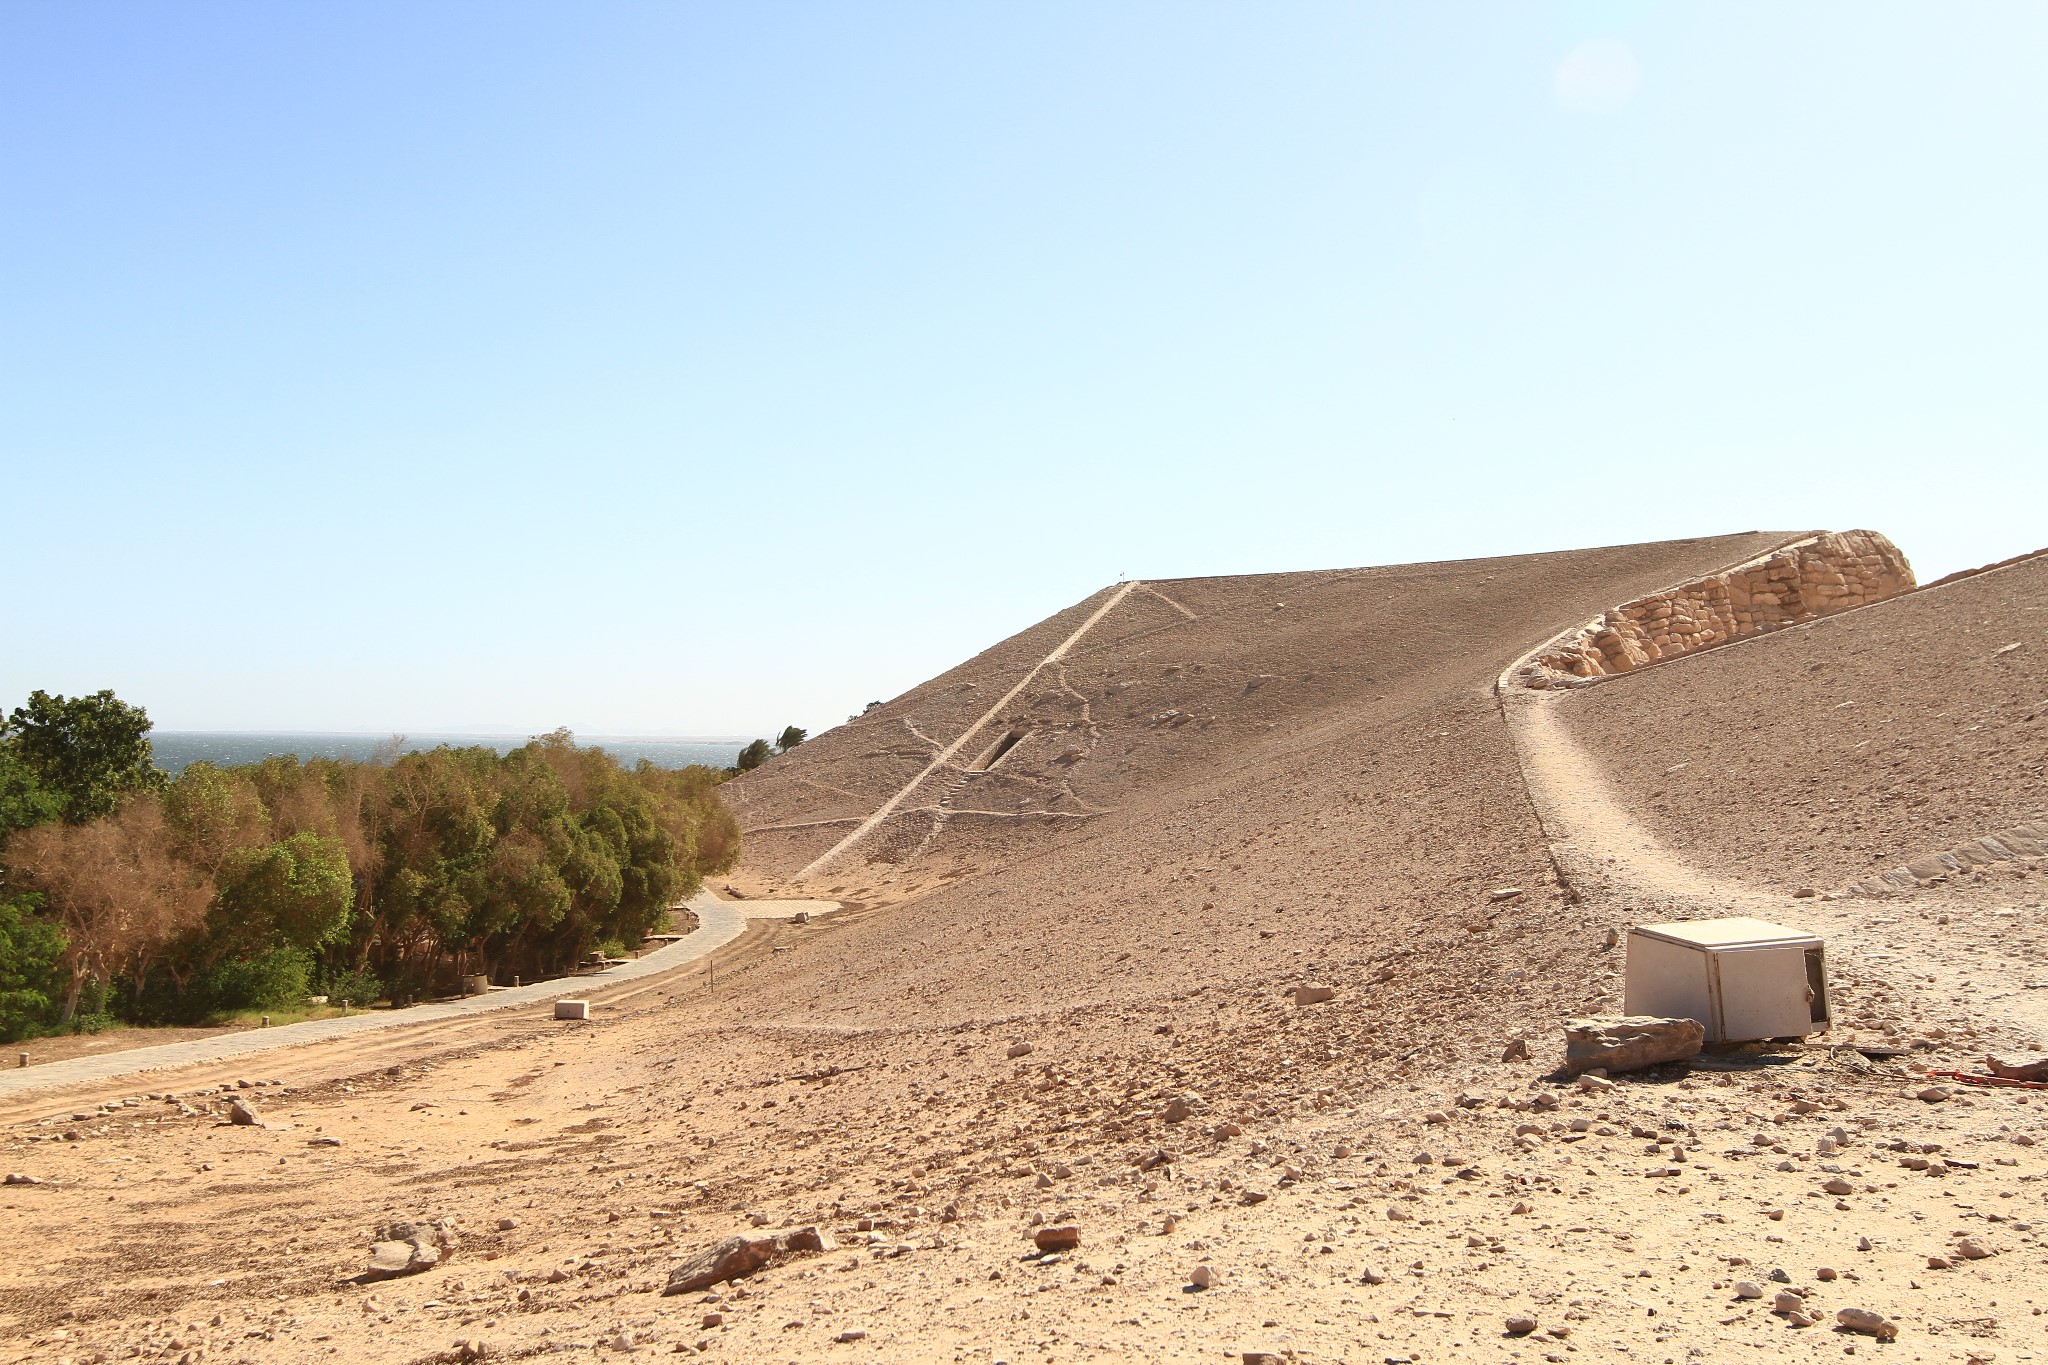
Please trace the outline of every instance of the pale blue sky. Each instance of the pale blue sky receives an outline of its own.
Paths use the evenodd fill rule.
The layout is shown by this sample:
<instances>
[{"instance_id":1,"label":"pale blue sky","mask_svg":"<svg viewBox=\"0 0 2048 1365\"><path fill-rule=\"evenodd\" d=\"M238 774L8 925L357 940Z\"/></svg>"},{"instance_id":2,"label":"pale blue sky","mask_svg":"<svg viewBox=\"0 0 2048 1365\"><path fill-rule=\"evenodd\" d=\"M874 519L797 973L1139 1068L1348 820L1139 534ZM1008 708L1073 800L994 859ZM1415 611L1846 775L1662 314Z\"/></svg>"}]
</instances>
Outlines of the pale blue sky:
<instances>
[{"instance_id":1,"label":"pale blue sky","mask_svg":"<svg viewBox=\"0 0 2048 1365\"><path fill-rule=\"evenodd\" d=\"M2047 544L2048 5L2014 4L992 4L8 3L0 8L0 430L6 589L0 596L0 698L112 686L170 728L427 730L463 724L694 734L827 726L1116 579L1314 568L1495 554L1753 529L1872 526L1893 535L1928 576Z\"/></svg>"}]
</instances>

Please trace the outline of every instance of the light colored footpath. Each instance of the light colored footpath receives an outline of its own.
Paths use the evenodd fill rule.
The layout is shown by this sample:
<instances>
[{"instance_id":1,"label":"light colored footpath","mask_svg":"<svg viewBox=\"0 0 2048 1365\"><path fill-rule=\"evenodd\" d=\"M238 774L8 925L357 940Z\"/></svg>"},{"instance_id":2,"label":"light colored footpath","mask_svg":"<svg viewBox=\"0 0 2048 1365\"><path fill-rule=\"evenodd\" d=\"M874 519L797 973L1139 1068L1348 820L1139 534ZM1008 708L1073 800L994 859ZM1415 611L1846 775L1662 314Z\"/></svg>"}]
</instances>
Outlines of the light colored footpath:
<instances>
[{"instance_id":1,"label":"light colored footpath","mask_svg":"<svg viewBox=\"0 0 2048 1365\"><path fill-rule=\"evenodd\" d=\"M0 1096L169 1068L220 1061L243 1055L310 1044L372 1031L419 1026L500 1009L547 1003L674 970L706 956L737 939L746 929L748 918L785 919L804 911L820 915L838 907L829 901L748 902L744 907L702 891L686 904L698 917L698 928L678 940L644 956L600 972L492 990L488 994L394 1010L380 1010L182 1042L74 1058L38 1066L0 1071Z\"/></svg>"}]
</instances>

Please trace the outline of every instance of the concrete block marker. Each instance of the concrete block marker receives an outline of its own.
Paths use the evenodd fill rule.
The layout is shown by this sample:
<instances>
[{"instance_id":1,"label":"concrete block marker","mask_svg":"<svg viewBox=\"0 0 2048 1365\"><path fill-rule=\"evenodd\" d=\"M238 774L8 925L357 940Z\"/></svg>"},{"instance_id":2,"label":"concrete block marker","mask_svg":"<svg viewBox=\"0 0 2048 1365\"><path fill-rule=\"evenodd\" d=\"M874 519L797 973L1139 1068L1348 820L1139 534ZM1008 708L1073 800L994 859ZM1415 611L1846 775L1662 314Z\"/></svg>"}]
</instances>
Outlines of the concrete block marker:
<instances>
[{"instance_id":1,"label":"concrete block marker","mask_svg":"<svg viewBox=\"0 0 2048 1365\"><path fill-rule=\"evenodd\" d=\"M554 1002L554 1018L558 1020L588 1020L590 1016L590 1004L588 1000L576 999L559 999Z\"/></svg>"}]
</instances>

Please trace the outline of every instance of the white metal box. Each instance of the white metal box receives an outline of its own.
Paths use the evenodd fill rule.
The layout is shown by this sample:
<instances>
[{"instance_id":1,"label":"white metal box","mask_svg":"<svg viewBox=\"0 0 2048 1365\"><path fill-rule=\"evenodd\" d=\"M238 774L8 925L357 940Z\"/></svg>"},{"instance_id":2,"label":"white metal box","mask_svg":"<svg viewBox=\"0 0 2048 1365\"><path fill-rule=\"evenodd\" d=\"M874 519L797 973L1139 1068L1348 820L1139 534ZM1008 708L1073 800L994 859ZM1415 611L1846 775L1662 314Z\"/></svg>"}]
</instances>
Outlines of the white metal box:
<instances>
[{"instance_id":1,"label":"white metal box","mask_svg":"<svg viewBox=\"0 0 2048 1365\"><path fill-rule=\"evenodd\" d=\"M1744 917L1637 926L1628 935L1625 1009L1628 1014L1694 1019L1703 1024L1707 1043L1797 1037L1826 1030L1830 1020L1824 943L1809 932Z\"/></svg>"},{"instance_id":2,"label":"white metal box","mask_svg":"<svg viewBox=\"0 0 2048 1365\"><path fill-rule=\"evenodd\" d=\"M568 999L559 999L554 1002L554 1019L559 1020L588 1020L590 1016L590 1006L588 1000Z\"/></svg>"}]
</instances>

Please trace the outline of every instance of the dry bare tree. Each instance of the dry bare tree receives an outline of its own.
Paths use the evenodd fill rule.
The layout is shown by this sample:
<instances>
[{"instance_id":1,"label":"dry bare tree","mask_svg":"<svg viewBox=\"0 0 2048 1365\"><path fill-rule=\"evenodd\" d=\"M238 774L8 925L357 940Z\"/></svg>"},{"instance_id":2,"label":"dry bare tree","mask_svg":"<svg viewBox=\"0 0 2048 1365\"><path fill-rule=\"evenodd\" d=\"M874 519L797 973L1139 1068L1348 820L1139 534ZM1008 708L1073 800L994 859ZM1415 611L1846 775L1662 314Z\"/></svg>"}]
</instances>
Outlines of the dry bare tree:
<instances>
[{"instance_id":1,"label":"dry bare tree","mask_svg":"<svg viewBox=\"0 0 2048 1365\"><path fill-rule=\"evenodd\" d=\"M7 845L7 862L16 873L43 892L66 936L65 962L70 978L61 1021L71 1023L87 982L105 983L125 968L140 985L157 955L173 938L202 920L214 893L211 878L176 855L176 839L154 795L128 797L110 816L81 825L48 824L18 833Z\"/></svg>"}]
</instances>

